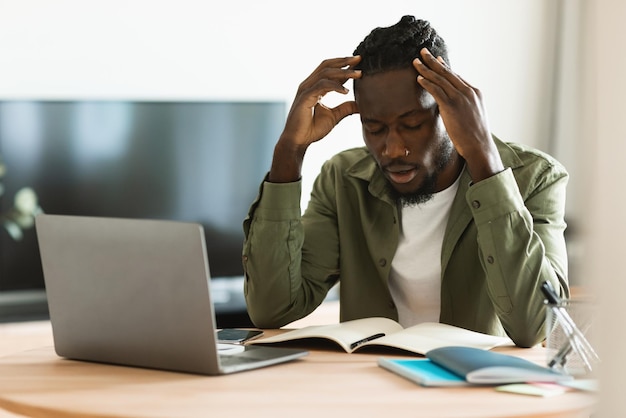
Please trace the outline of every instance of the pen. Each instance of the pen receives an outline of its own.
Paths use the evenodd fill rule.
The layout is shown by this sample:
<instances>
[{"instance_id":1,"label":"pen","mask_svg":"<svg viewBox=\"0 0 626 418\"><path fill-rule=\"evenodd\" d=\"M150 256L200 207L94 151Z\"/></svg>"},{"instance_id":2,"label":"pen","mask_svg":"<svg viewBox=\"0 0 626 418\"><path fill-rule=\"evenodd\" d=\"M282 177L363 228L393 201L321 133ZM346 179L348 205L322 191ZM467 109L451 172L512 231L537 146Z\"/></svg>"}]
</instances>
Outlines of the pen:
<instances>
[{"instance_id":1,"label":"pen","mask_svg":"<svg viewBox=\"0 0 626 418\"><path fill-rule=\"evenodd\" d=\"M548 366L552 368L564 366L567 360L566 358L571 352L573 348L569 337L566 342L559 350L555 356L549 361ZM590 325L591 324L587 324L587 328L583 329L583 334L587 331Z\"/></svg>"},{"instance_id":2,"label":"pen","mask_svg":"<svg viewBox=\"0 0 626 418\"><path fill-rule=\"evenodd\" d=\"M560 349L556 356L548 363L551 368L565 363L565 357L570 353L572 349L576 350L585 364L586 368L591 372L592 368L589 356L595 360L599 360L598 356L591 345L577 326L571 317L562 306L562 302L554 289L550 283L546 281L542 284L541 289L545 296L549 306L560 321L562 327L568 338L566 345Z\"/></svg>"},{"instance_id":3,"label":"pen","mask_svg":"<svg viewBox=\"0 0 626 418\"><path fill-rule=\"evenodd\" d=\"M544 281L541 286L541 289L549 304L556 305L557 305L561 304L561 300L552 286L548 281Z\"/></svg>"},{"instance_id":4,"label":"pen","mask_svg":"<svg viewBox=\"0 0 626 418\"><path fill-rule=\"evenodd\" d=\"M562 366L566 363L566 358L572 350L572 345L569 340L559 349L559 350L555 356L548 362L548 367L553 368L557 367Z\"/></svg>"},{"instance_id":5,"label":"pen","mask_svg":"<svg viewBox=\"0 0 626 418\"><path fill-rule=\"evenodd\" d=\"M371 341L384 336L386 335L383 333L378 333L355 342L350 345L350 349L354 349L359 346L369 341Z\"/></svg>"}]
</instances>

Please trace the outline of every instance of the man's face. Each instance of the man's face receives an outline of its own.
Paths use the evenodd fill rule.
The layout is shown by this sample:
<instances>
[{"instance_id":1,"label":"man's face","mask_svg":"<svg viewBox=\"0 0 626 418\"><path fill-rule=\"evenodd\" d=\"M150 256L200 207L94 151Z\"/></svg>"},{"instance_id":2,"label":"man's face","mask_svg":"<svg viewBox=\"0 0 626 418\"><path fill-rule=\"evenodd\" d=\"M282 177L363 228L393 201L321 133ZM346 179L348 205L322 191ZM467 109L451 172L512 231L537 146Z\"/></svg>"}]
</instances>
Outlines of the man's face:
<instances>
[{"instance_id":1,"label":"man's face","mask_svg":"<svg viewBox=\"0 0 626 418\"><path fill-rule=\"evenodd\" d=\"M438 112L438 107L433 97L419 86L416 80L418 72L410 68L362 76L355 88L355 99L359 109L365 143L394 190L409 203L418 203L429 199L433 193L443 190L452 184L458 174L458 165L454 164L459 159L446 131Z\"/></svg>"}]
</instances>

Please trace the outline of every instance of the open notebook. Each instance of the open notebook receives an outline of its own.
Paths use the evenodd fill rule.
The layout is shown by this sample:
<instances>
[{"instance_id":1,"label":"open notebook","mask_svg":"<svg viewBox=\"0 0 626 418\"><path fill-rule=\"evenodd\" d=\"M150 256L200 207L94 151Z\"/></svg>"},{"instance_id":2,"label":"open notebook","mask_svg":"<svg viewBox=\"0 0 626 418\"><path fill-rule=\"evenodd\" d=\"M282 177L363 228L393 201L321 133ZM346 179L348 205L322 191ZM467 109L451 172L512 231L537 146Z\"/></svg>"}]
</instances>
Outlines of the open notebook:
<instances>
[{"instance_id":1,"label":"open notebook","mask_svg":"<svg viewBox=\"0 0 626 418\"><path fill-rule=\"evenodd\" d=\"M304 350L272 347L246 346L224 346L217 343L214 311L209 286L210 276L203 227L197 224L172 221L50 215L42 214L35 219L56 354L71 359L209 375L226 374L291 361L308 353Z\"/></svg>"}]
</instances>

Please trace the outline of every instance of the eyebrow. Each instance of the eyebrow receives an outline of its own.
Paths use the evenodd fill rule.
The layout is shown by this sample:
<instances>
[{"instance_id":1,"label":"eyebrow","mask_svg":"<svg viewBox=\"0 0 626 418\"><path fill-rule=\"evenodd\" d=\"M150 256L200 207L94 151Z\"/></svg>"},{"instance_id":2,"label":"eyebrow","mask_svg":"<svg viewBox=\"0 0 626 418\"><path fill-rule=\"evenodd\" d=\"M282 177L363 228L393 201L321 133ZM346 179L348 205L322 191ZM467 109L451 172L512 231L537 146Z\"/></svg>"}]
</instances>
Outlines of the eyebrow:
<instances>
[{"instance_id":1,"label":"eyebrow","mask_svg":"<svg viewBox=\"0 0 626 418\"><path fill-rule=\"evenodd\" d=\"M429 109L418 110L420 109L414 109L400 115L398 118L401 119L413 116L429 113ZM365 117L366 118L362 118L362 123L382 123L378 120L373 118L369 118Z\"/></svg>"}]
</instances>

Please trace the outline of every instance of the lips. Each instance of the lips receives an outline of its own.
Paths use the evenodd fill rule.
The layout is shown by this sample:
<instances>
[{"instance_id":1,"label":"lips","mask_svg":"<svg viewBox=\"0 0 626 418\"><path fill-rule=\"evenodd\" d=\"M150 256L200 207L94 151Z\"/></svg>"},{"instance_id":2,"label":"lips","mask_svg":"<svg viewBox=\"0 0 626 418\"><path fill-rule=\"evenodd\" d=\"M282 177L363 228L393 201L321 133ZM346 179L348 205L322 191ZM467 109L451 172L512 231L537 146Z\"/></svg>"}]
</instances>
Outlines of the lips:
<instances>
[{"instance_id":1,"label":"lips","mask_svg":"<svg viewBox=\"0 0 626 418\"><path fill-rule=\"evenodd\" d=\"M385 170L389 179L393 182L397 184L405 184L410 182L417 176L418 170L413 166L394 166L392 167L387 167Z\"/></svg>"}]
</instances>

